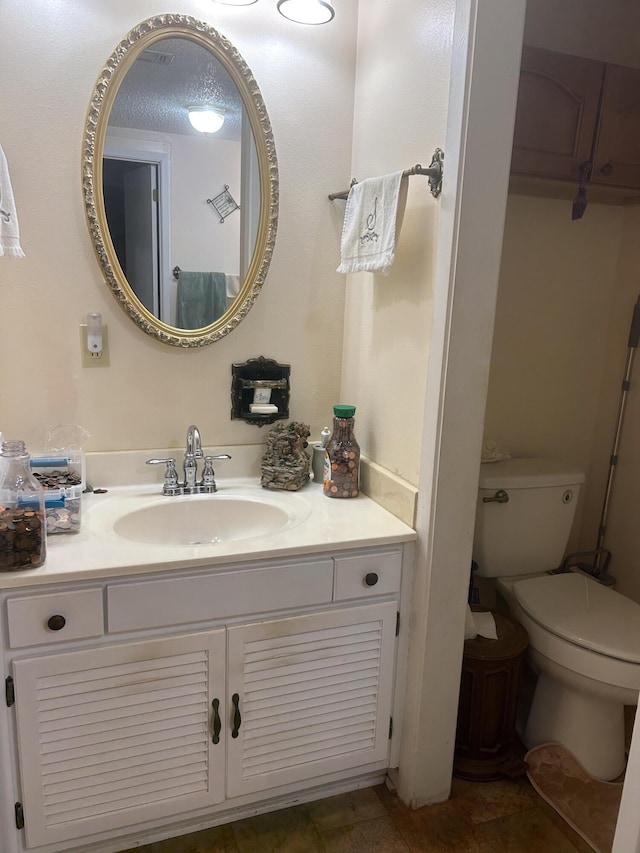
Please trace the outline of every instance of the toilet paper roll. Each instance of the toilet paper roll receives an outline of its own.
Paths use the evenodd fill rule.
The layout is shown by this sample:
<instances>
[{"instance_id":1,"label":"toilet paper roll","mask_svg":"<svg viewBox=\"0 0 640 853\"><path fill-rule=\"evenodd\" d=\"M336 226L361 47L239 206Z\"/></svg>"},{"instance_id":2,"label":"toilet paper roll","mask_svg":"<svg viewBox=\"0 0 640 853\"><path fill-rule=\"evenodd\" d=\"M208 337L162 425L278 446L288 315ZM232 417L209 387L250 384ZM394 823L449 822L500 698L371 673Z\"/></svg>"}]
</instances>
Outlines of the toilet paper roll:
<instances>
[{"instance_id":1,"label":"toilet paper roll","mask_svg":"<svg viewBox=\"0 0 640 853\"><path fill-rule=\"evenodd\" d=\"M493 614L489 611L484 612L473 612L472 614L475 626L479 636L490 639L498 639L495 620Z\"/></svg>"},{"instance_id":2,"label":"toilet paper roll","mask_svg":"<svg viewBox=\"0 0 640 853\"><path fill-rule=\"evenodd\" d=\"M493 615L490 611L472 611L468 603L465 618L465 640L473 639L479 636L489 639L498 639L497 634L495 619Z\"/></svg>"}]
</instances>

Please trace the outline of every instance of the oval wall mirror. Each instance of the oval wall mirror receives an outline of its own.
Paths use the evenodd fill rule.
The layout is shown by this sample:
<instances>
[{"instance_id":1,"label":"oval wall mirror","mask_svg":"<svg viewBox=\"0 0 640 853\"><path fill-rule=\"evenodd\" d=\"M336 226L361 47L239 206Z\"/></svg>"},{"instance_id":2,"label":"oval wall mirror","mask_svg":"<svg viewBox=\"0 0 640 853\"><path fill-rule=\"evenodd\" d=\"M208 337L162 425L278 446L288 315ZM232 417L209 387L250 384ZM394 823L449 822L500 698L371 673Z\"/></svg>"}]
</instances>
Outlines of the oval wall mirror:
<instances>
[{"instance_id":1,"label":"oval wall mirror","mask_svg":"<svg viewBox=\"0 0 640 853\"><path fill-rule=\"evenodd\" d=\"M161 15L143 22L129 32L113 52L98 79L88 111L83 150L83 190L90 233L106 280L125 311L146 333L169 345L200 348L231 332L246 315L264 283L274 248L278 213L278 172L273 134L262 96L250 69L233 45L209 25L184 15Z\"/></svg>"}]
</instances>

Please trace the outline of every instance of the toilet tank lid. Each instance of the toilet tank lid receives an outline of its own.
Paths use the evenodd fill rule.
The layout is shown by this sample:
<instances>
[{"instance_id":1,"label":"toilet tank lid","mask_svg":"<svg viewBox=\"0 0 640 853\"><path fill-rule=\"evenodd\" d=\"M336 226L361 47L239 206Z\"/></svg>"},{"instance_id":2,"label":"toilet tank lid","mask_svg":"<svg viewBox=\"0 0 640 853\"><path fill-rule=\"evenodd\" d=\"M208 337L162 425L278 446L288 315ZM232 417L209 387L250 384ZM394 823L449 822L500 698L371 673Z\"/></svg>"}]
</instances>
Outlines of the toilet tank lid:
<instances>
[{"instance_id":1,"label":"toilet tank lid","mask_svg":"<svg viewBox=\"0 0 640 853\"><path fill-rule=\"evenodd\" d=\"M581 484L585 479L584 473L577 468L565 462L547 458L514 458L498 462L481 464L480 469L479 488L494 489L507 489L545 487Z\"/></svg>"}]
</instances>

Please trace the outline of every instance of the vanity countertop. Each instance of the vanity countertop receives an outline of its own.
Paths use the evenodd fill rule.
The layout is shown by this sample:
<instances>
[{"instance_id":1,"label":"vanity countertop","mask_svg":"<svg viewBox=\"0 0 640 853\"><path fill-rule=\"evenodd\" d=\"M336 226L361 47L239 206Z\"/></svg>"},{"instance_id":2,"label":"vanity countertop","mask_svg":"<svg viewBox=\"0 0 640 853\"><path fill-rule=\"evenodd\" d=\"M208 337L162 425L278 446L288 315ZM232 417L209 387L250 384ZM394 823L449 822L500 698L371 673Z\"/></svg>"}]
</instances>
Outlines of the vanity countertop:
<instances>
[{"instance_id":1,"label":"vanity countertop","mask_svg":"<svg viewBox=\"0 0 640 853\"><path fill-rule=\"evenodd\" d=\"M47 557L44 565L36 569L14 572L0 572L0 588L4 589L148 573L166 569L207 567L275 558L310 555L330 550L337 551L407 542L417 538L414 530L365 495L346 500L328 499L320 486L311 482L297 492L271 492L260 487L255 480L236 479L219 482L217 494L198 498L213 502L219 497L235 494L240 490L251 499L266 501L286 509L291 508L293 521L281 529L250 538L199 545L162 545L130 541L110 530L109 519L124 506L129 510L152 503L180 501L185 498L162 496L157 485L110 487L106 494L83 494L82 527L78 533L49 535L47 541Z\"/></svg>"}]
</instances>

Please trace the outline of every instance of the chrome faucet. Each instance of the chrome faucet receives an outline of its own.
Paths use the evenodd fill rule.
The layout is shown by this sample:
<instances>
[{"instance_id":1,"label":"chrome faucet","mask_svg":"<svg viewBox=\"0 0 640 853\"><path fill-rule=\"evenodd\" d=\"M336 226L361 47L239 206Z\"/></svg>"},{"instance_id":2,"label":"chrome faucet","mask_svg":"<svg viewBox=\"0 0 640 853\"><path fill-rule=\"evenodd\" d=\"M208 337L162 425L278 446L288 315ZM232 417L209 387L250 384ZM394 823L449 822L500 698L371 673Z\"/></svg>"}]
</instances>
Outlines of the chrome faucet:
<instances>
[{"instance_id":1,"label":"chrome faucet","mask_svg":"<svg viewBox=\"0 0 640 853\"><path fill-rule=\"evenodd\" d=\"M201 447L201 442L200 433L197 427L192 424L187 428L186 443L186 449L184 457L184 485L185 489L192 493L197 486L197 459L203 458L203 453Z\"/></svg>"},{"instance_id":2,"label":"chrome faucet","mask_svg":"<svg viewBox=\"0 0 640 853\"><path fill-rule=\"evenodd\" d=\"M202 450L200 433L198 427L192 424L188 427L186 439L186 447L183 466L184 480L181 484L178 480L174 458L146 460L149 465L163 464L167 466L165 471L163 489L163 494L170 496L189 494L214 493L217 491L213 461L221 459L231 459L231 455L225 454L205 457ZM201 480L198 482L197 459L204 459L204 463Z\"/></svg>"}]
</instances>

